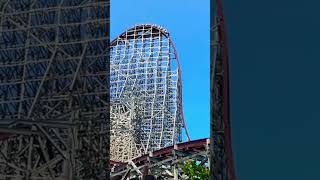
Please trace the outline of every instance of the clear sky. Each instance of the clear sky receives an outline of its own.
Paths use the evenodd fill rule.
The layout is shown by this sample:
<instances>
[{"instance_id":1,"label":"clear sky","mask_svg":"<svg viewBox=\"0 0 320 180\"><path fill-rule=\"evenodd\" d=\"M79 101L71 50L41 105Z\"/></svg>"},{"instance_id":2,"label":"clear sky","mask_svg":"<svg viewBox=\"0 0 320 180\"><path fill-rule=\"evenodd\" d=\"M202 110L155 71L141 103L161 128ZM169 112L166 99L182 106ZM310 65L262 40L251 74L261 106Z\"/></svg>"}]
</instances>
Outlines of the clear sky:
<instances>
[{"instance_id":1,"label":"clear sky","mask_svg":"<svg viewBox=\"0 0 320 180\"><path fill-rule=\"evenodd\" d=\"M159 1L151 0L111 0L111 39L115 38L127 29L137 24L144 24L148 23L161 25L168 30L177 50L181 65L182 73L183 109L187 126L191 139L208 138L210 133L209 122L210 99L209 98L209 56L210 52L209 41L210 34L209 30L210 26L210 17L209 0L201 0L201 3L197 3L193 0L163 0Z\"/></svg>"}]
</instances>

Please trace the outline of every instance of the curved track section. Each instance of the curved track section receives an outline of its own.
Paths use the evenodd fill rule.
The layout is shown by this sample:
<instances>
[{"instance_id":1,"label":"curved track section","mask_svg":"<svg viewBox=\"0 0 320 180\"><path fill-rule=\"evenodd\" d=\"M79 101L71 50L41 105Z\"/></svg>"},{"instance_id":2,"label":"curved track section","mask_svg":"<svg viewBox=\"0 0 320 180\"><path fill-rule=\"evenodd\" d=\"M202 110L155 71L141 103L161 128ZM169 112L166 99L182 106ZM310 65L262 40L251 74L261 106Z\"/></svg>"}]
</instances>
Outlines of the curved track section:
<instances>
[{"instance_id":1,"label":"curved track section","mask_svg":"<svg viewBox=\"0 0 320 180\"><path fill-rule=\"evenodd\" d=\"M151 174L157 178L170 179L184 179L182 168L185 162L189 160L193 160L203 165L208 164L209 144L209 139L201 139L178 144L161 149L148 154L143 155L125 163L117 162L111 162L112 171L111 174L111 179L121 179L136 178L144 176Z\"/></svg>"},{"instance_id":2,"label":"curved track section","mask_svg":"<svg viewBox=\"0 0 320 180\"><path fill-rule=\"evenodd\" d=\"M180 66L176 50L167 31L161 27L155 25L145 24L135 26L124 32L111 42L110 61L110 78L111 116L111 159L117 161L126 161L142 155L150 151L154 151L177 143L182 141L181 132L183 127L186 131L182 108L182 97L181 74Z\"/></svg>"}]
</instances>

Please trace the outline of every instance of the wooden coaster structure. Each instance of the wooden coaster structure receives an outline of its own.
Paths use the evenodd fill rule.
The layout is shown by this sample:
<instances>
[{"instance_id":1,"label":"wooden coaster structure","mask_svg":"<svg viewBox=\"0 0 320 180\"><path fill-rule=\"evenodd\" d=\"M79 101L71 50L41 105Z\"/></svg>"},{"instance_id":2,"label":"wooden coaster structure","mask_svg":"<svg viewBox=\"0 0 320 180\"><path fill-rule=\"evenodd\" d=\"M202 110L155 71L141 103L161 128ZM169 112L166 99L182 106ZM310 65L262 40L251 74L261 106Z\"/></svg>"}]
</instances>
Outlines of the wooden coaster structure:
<instances>
[{"instance_id":1,"label":"wooden coaster structure","mask_svg":"<svg viewBox=\"0 0 320 180\"><path fill-rule=\"evenodd\" d=\"M189 139L185 124L182 107L182 96L181 71L177 53L167 30L159 26L151 24L137 25L127 30L111 42L110 59L110 71L111 131L111 160L123 162L127 161L147 153L153 151L173 145L182 141L182 130L185 130L186 134Z\"/></svg>"},{"instance_id":2,"label":"wooden coaster structure","mask_svg":"<svg viewBox=\"0 0 320 180\"><path fill-rule=\"evenodd\" d=\"M209 147L210 143L209 139L198 139L200 140L191 141L170 146L133 159L125 163L111 161L111 179L115 180L122 179L124 180L127 179L141 178L152 175L154 178L163 179L173 179L175 180L182 179L185 177L183 173L182 168L187 160L192 160L197 162L203 166L208 167L209 163L208 156L209 158Z\"/></svg>"},{"instance_id":3,"label":"wooden coaster structure","mask_svg":"<svg viewBox=\"0 0 320 180\"><path fill-rule=\"evenodd\" d=\"M105 179L108 175L109 156L108 152L109 146L109 81L108 77L109 69L109 40L106 35L109 31L109 5L107 0L97 0L93 1L81 0L0 0L0 179L56 179Z\"/></svg>"}]
</instances>

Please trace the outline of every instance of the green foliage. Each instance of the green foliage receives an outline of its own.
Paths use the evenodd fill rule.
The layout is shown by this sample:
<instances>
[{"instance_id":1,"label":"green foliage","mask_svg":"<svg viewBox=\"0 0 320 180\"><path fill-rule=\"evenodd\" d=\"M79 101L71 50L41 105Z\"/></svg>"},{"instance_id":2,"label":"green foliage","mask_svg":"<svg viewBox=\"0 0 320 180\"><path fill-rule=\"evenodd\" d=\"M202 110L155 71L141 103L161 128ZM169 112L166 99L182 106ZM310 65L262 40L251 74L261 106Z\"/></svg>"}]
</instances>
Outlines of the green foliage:
<instances>
[{"instance_id":1,"label":"green foliage","mask_svg":"<svg viewBox=\"0 0 320 180\"><path fill-rule=\"evenodd\" d=\"M193 180L209 180L209 170L206 168L196 163L196 161L187 161L183 167L183 170L182 168L184 175L185 175L189 178L186 179Z\"/></svg>"}]
</instances>

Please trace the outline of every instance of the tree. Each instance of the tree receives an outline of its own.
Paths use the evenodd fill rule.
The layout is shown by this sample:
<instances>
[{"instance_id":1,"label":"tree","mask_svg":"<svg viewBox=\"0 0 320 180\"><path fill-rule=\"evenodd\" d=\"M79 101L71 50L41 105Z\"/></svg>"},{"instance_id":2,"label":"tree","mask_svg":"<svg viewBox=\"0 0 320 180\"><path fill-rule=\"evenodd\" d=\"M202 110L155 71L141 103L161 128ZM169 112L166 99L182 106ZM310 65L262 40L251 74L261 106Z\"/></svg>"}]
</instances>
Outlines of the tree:
<instances>
[{"instance_id":1,"label":"tree","mask_svg":"<svg viewBox=\"0 0 320 180\"><path fill-rule=\"evenodd\" d=\"M192 180L209 180L209 172L208 168L204 167L199 164L195 163L197 162L192 160L191 161L187 161L184 165L182 170L183 170L184 175L187 176L187 179Z\"/></svg>"}]
</instances>

